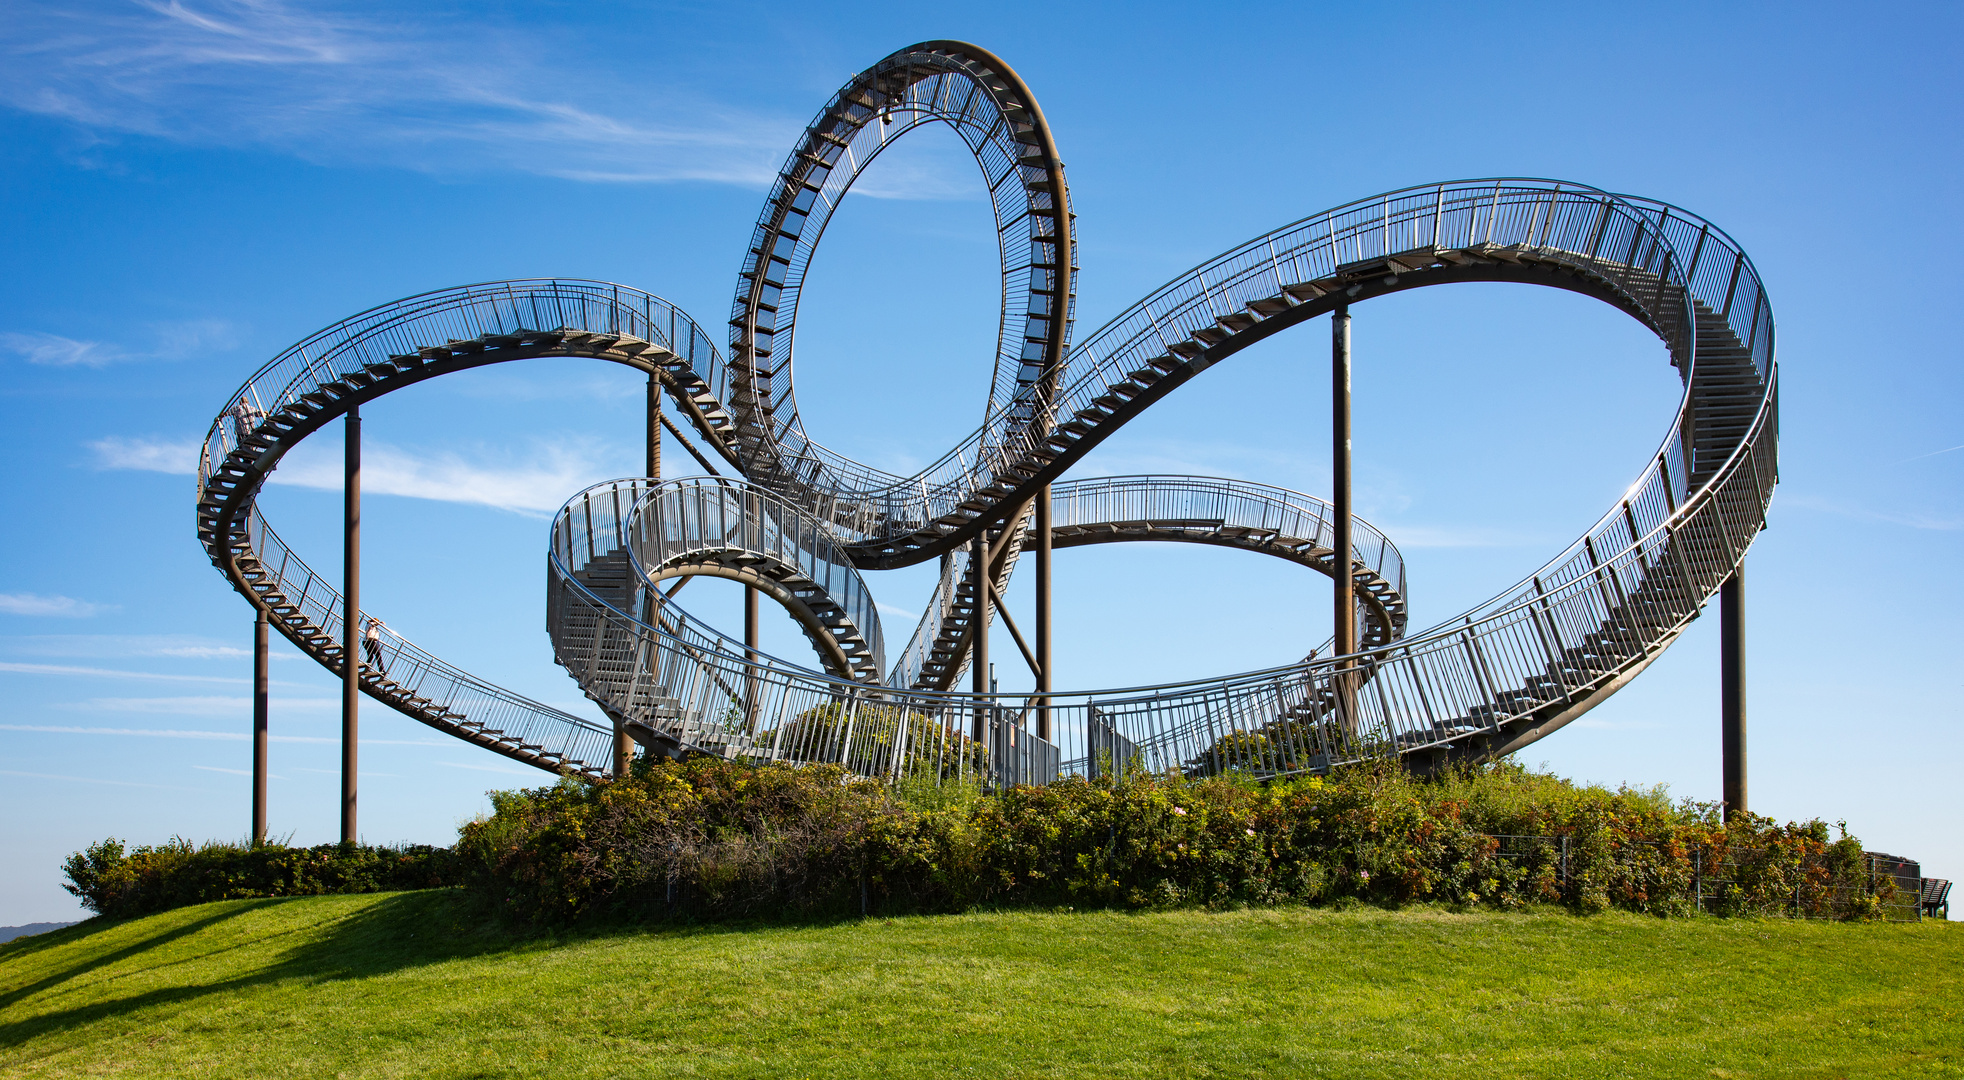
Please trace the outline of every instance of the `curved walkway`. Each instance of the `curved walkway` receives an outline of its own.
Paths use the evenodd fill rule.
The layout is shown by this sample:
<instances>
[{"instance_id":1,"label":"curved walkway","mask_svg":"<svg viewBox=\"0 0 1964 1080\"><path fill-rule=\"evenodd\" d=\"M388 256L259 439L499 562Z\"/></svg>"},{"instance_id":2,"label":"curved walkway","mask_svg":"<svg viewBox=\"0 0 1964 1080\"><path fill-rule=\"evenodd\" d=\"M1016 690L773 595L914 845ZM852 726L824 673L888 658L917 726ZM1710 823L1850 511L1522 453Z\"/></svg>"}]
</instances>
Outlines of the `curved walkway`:
<instances>
[{"instance_id":1,"label":"curved walkway","mask_svg":"<svg viewBox=\"0 0 1964 1080\"><path fill-rule=\"evenodd\" d=\"M1777 385L1771 312L1750 261L1720 229L1673 206L1566 183L1517 179L1461 181L1396 191L1315 215L1246 243L1173 280L1070 348L1074 279L1068 190L1050 133L1028 89L998 59L975 47L939 41L903 50L853 79L815 120L774 186L741 275L728 362L688 317L645 292L594 282L506 282L418 296L344 321L287 350L250 378L209 432L200 472L199 531L217 566L301 648L338 672L340 600L257 519L254 496L287 449L351 406L422 379L502 360L589 356L651 372L699 433L745 480L657 485L631 479L587 491L555 520L548 617L559 659L594 699L652 743L768 758L840 762L865 775L982 770L999 779L1043 779L1123 756L1156 768L1284 773L1395 750L1419 767L1513 751L1559 728L1631 680L1696 617L1761 528L1777 469ZM990 537L989 574L999 590L1013 568L1031 498L1104 438L1178 386L1257 341L1337 308L1406 289L1465 281L1514 281L1579 291L1626 311L1663 339L1687 392L1661 447L1620 500L1585 535L1515 587L1435 628L1405 635L1403 578L1361 539L1352 555L1376 576L1362 593L1370 635L1359 653L1222 678L1130 690L982 697L945 692L964 662L977 582L964 548L978 533ZM895 136L928 121L951 123L975 153L994 203L1004 266L1004 316L984 422L945 456L910 478L870 469L809 442L797 417L789 367L799 285L826 220L858 174ZM1252 548L1329 572L1329 540L1312 525L1314 499L1259 486L1173 477L1057 483L1058 544L1167 539ZM364 690L420 721L541 767L603 776L610 731L475 680L403 642L388 642L384 668L363 676ZM791 610L818 646L825 672L758 655L695 621L653 587L666 576L713 572L759 585ZM927 616L882 686L878 617L853 570L902 566L949 554ZM729 527L670 542L667 521L714 507ZM1296 523L1270 531L1237 515L1263 505L1297 507ZM1035 740L1024 726L1034 710L1048 711L1058 741ZM1211 498L1237 510L1194 509Z\"/></svg>"}]
</instances>

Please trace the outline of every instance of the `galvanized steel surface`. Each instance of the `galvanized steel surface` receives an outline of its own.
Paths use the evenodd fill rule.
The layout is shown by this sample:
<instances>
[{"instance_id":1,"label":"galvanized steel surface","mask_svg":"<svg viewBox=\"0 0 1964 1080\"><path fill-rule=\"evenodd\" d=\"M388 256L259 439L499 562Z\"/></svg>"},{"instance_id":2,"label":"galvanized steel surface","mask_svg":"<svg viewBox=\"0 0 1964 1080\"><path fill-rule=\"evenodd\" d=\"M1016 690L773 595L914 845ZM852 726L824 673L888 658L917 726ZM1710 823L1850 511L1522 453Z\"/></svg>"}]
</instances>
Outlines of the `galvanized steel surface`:
<instances>
[{"instance_id":1,"label":"galvanized steel surface","mask_svg":"<svg viewBox=\"0 0 1964 1080\"><path fill-rule=\"evenodd\" d=\"M1750 261L1720 229L1666 204L1554 181L1492 178L1405 189L1308 217L1212 259L1144 298L1051 364L1042 358L1068 331L1068 262L1058 265L1062 169L1012 163L1052 145L1020 80L996 77L982 53L935 43L904 50L829 104L774 188L739 290L733 359L726 361L695 323L656 296L608 283L550 280L503 282L417 296L343 321L286 350L249 379L209 430L199 474L199 530L216 564L303 649L338 671L341 601L258 520L253 497L283 453L338 414L401 385L482 364L535 357L594 356L652 372L708 444L745 474L745 480L618 481L581 492L555 519L548 565L549 625L558 659L595 700L651 744L775 760L839 762L858 774L1040 779L1099 768L1099 748L1122 746L1146 768L1275 775L1397 752L1422 767L1510 752L1556 730L1634 677L1700 612L1761 529L1777 471L1777 388L1771 311ZM1359 521L1352 552L1369 629L1357 653L1202 681L1118 690L980 696L919 688L921 670L939 662L943 687L978 584L966 546L979 532L993 539L998 588L1013 569L1029 498L1122 424L1188 379L1274 332L1393 291L1469 279L1539 283L1595 295L1638 318L1665 342L1687 392L1660 449L1595 527L1533 574L1488 602L1421 633L1404 635L1404 571L1391 542ZM1005 310L994 385L983 424L940 459L910 478L864 467L803 438L790 397L789 344L797 274L770 273L804 266L827 214L873 154L853 149L932 119L956 124L993 181L1003 239ZM1327 569L1333 537L1322 501L1258 484L1149 476L1056 483L1053 493L1058 540L1179 539L1246 546ZM433 726L545 768L605 776L610 731L486 684L394 639L382 670L363 673L363 691ZM667 575L710 571L769 576L837 649L829 672L771 657L748 661L742 642L700 624L653 586ZM878 612L857 571L945 556L938 591L886 680ZM1033 748L1027 725L1038 706L1050 711L1055 749ZM800 163L821 142L823 171Z\"/></svg>"}]
</instances>

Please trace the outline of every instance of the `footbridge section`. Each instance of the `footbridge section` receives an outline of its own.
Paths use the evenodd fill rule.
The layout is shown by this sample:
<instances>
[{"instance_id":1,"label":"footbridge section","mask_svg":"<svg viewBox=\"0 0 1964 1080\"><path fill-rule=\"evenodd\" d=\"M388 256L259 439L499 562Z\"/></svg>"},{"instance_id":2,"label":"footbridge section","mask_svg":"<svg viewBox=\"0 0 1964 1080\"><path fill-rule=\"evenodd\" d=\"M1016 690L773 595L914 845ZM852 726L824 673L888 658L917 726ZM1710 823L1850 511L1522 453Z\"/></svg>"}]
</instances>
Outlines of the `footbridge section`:
<instances>
[{"instance_id":1,"label":"footbridge section","mask_svg":"<svg viewBox=\"0 0 1964 1080\"><path fill-rule=\"evenodd\" d=\"M292 642L368 696L439 730L544 769L605 780L617 766L620 731L652 749L840 765L868 777L979 775L997 782L1039 782L1125 762L1192 773L1290 774L1391 754L1420 769L1508 754L1549 735L1624 687L1666 649L1733 575L1764 520L1777 474L1778 384L1771 308L1750 259L1717 225L1669 204L1560 181L1514 178L1455 181L1397 190L1307 216L1196 266L1074 342L1076 275L1071 200L1054 139L1028 87L993 54L959 42L929 42L902 50L852 79L816 117L774 183L742 263L725 356L695 322L660 298L621 285L556 279L490 283L412 297L335 324L285 351L246 381L208 431L199 473L198 532L216 567ZM1656 333L1686 390L1658 446L1617 501L1576 541L1494 598L1424 630L1410 627L1404 566L1391 539L1356 521L1345 553L1331 505L1307 495L1243 481L1182 477L1067 478L1088 451L1166 396L1264 338L1396 292L1473 281L1540 285L1594 296ZM264 480L305 437L392 390L471 367L514 362L609 361L639 370L734 477L622 478L575 494L552 522L546 620L556 658L609 719L592 722L494 687L391 635L357 658L340 594L278 539L256 505ZM994 374L977 429L922 471L901 477L856 462L806 437L792 390L792 346L803 276L833 210L886 145L926 122L950 125L972 150L996 213L1003 287ZM1058 546L1167 541L1225 546L1272 556L1355 584L1358 645L1277 668L1139 688L1000 694L959 690L1019 562ZM706 575L736 580L784 607L814 644L815 664L771 656L690 616L675 595L683 579ZM866 573L938 560L941 574L910 640L890 655ZM1042 659L1008 624L1032 667Z\"/></svg>"}]
</instances>

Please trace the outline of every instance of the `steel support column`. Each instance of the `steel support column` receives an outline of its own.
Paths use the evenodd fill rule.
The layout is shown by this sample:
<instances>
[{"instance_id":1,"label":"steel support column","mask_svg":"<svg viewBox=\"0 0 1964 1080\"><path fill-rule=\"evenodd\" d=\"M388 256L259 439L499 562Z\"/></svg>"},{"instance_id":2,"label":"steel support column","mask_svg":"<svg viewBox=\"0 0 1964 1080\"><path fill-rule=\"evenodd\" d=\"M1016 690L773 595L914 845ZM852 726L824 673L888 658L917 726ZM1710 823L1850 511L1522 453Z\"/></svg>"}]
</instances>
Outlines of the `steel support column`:
<instances>
[{"instance_id":1,"label":"steel support column","mask_svg":"<svg viewBox=\"0 0 1964 1080\"><path fill-rule=\"evenodd\" d=\"M1036 494L1034 519L1035 543L1035 650L1037 665L1035 689L1039 695L1048 695L1054 688L1052 646L1052 515L1051 486L1045 483ZM1042 739L1053 742L1051 702L1047 696L1040 696L1036 715L1036 735Z\"/></svg>"},{"instance_id":2,"label":"steel support column","mask_svg":"<svg viewBox=\"0 0 1964 1080\"><path fill-rule=\"evenodd\" d=\"M1720 591L1722 673L1722 759L1724 816L1729 819L1748 810L1747 777L1744 599L1743 594L1743 569L1741 565L1722 583Z\"/></svg>"},{"instance_id":3,"label":"steel support column","mask_svg":"<svg viewBox=\"0 0 1964 1080\"><path fill-rule=\"evenodd\" d=\"M267 611L261 607L256 613L254 641L253 686L253 754L252 845L264 845L267 831L267 798L269 719L269 659L270 623Z\"/></svg>"},{"instance_id":4,"label":"steel support column","mask_svg":"<svg viewBox=\"0 0 1964 1080\"><path fill-rule=\"evenodd\" d=\"M646 429L645 476L657 480L661 477L661 439L662 431L661 388L658 375L652 372L648 375L646 406Z\"/></svg>"},{"instance_id":5,"label":"steel support column","mask_svg":"<svg viewBox=\"0 0 1964 1080\"><path fill-rule=\"evenodd\" d=\"M657 481L661 478L663 417L661 407L661 384L657 373L649 372L646 386L644 474L650 481ZM629 771L636 746L621 717L615 716L613 720L613 738L611 752L611 774L616 777L625 776Z\"/></svg>"},{"instance_id":6,"label":"steel support column","mask_svg":"<svg viewBox=\"0 0 1964 1080\"><path fill-rule=\"evenodd\" d=\"M988 632L990 611L989 568L989 546L986 530L977 534L971 544L972 562L976 573L975 606L975 621L971 637L971 689L976 696L974 716L974 740L984 742L987 738L986 724L987 710L982 696L988 691Z\"/></svg>"},{"instance_id":7,"label":"steel support column","mask_svg":"<svg viewBox=\"0 0 1964 1080\"><path fill-rule=\"evenodd\" d=\"M361 441L361 422L357 406L346 413L344 432L344 552L342 657L343 663L340 833L343 844L358 840L357 815L358 743L362 628L360 609Z\"/></svg>"},{"instance_id":8,"label":"steel support column","mask_svg":"<svg viewBox=\"0 0 1964 1080\"><path fill-rule=\"evenodd\" d=\"M760 658L759 621L759 590L753 586L746 585L744 595L744 634L745 656L750 665L756 665ZM745 674L744 722L746 732L754 734L756 727L759 703L759 680L756 666L747 666Z\"/></svg>"},{"instance_id":9,"label":"steel support column","mask_svg":"<svg viewBox=\"0 0 1964 1080\"><path fill-rule=\"evenodd\" d=\"M1356 652L1355 592L1352 555L1354 546L1351 472L1351 319L1347 304L1339 303L1332 315L1332 388L1331 392L1333 517L1332 574L1335 585L1333 610L1335 654L1342 656ZM1346 670L1335 673L1338 686L1339 722L1346 732L1356 732L1354 693Z\"/></svg>"}]
</instances>

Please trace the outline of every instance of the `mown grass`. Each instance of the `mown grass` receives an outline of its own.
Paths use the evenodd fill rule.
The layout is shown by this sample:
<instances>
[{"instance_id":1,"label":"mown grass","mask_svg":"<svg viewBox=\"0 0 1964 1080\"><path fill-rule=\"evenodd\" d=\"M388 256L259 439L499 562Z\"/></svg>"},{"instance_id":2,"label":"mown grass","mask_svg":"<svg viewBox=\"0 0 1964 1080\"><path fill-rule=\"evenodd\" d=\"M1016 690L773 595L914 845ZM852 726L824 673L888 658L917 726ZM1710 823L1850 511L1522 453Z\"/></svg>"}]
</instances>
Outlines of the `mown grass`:
<instances>
[{"instance_id":1,"label":"mown grass","mask_svg":"<svg viewBox=\"0 0 1964 1080\"><path fill-rule=\"evenodd\" d=\"M781 926L610 929L555 936L522 936L491 926L461 892L427 892L219 902L123 922L97 921L0 946L0 1074L12 1077L95 1075L255 1077L742 1076L1811 1077L1964 1076L1964 925L1856 925L1532 912L1459 914L1440 909L1277 909L1214 913L997 913Z\"/></svg>"}]
</instances>

